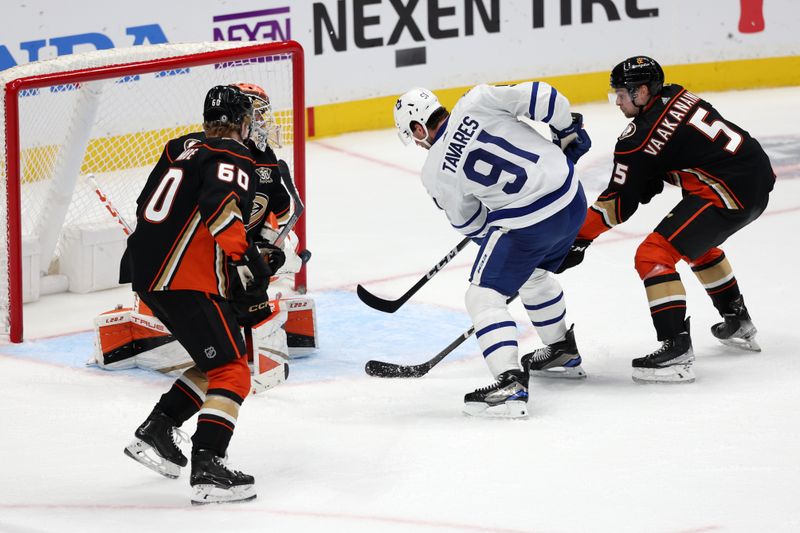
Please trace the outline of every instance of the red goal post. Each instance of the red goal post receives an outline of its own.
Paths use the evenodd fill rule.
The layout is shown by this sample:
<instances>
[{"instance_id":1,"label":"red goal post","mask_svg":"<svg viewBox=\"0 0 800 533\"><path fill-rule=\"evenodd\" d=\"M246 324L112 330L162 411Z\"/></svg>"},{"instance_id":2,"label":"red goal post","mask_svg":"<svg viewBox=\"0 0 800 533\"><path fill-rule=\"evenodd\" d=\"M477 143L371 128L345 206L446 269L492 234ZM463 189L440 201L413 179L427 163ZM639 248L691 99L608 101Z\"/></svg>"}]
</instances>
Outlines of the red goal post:
<instances>
[{"instance_id":1,"label":"red goal post","mask_svg":"<svg viewBox=\"0 0 800 533\"><path fill-rule=\"evenodd\" d=\"M4 97L0 132L3 157L0 161L0 208L6 212L0 218L0 334L7 334L12 342L23 341L23 301L37 300L40 295L80 285L65 272L74 255L67 252L71 234L96 231L109 225L115 227L114 241L93 256L97 278L108 278L119 266L108 259L108 250L124 246L124 235L102 201L98 200L93 184L99 184L121 216L129 222L135 222L135 200L167 140L201 128L203 99L210 86L248 82L263 86L270 98L275 124L269 140L278 157L288 162L301 199L305 202L305 118L303 49L296 41L257 44L225 42L155 45L91 52L18 66L0 73ZM305 249L305 216L295 226L300 249ZM295 290L306 291L305 265L295 277ZM76 292L90 291L82 285Z\"/></svg>"}]
</instances>

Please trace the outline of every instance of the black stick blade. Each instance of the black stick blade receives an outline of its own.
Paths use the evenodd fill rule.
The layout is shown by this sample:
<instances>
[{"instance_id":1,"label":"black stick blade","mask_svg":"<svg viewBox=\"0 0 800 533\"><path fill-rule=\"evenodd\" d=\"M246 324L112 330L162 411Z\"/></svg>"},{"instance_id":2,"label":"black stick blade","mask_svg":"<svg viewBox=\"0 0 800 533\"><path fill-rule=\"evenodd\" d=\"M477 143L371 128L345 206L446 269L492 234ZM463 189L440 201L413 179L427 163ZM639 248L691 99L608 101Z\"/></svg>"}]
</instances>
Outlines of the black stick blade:
<instances>
[{"instance_id":1,"label":"black stick blade","mask_svg":"<svg viewBox=\"0 0 800 533\"><path fill-rule=\"evenodd\" d=\"M424 376L431 368L428 364L414 365L400 365L392 363L375 360L371 360L366 363L365 368L366 373L371 376L385 378L416 378Z\"/></svg>"},{"instance_id":2,"label":"black stick blade","mask_svg":"<svg viewBox=\"0 0 800 533\"><path fill-rule=\"evenodd\" d=\"M386 300L376 296L368 291L360 284L357 287L357 294L360 300L371 308L388 313L393 313L401 307L405 301L401 298L400 300Z\"/></svg>"}]
</instances>

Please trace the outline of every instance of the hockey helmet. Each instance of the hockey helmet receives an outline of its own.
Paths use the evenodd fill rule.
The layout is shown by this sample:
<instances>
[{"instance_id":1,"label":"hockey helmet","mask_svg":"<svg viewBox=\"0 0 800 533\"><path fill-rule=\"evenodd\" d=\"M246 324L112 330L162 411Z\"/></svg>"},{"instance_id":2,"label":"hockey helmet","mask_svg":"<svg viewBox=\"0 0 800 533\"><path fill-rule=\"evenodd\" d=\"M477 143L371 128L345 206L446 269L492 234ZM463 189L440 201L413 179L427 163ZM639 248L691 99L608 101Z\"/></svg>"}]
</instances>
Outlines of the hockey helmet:
<instances>
[{"instance_id":1,"label":"hockey helmet","mask_svg":"<svg viewBox=\"0 0 800 533\"><path fill-rule=\"evenodd\" d=\"M422 125L425 130L427 137L427 122L436 110L442 107L438 99L435 94L428 90L423 88L413 88L398 98L395 105L394 114L395 124L398 130L398 134L402 142L407 145L414 141L411 125L412 122L416 122Z\"/></svg>"},{"instance_id":2,"label":"hockey helmet","mask_svg":"<svg viewBox=\"0 0 800 533\"><path fill-rule=\"evenodd\" d=\"M250 97L253 108L253 118L250 137L260 151L265 152L268 140L279 148L283 145L280 141L280 130L275 121L273 114L270 100L264 89L258 85L246 83L238 83L233 85Z\"/></svg>"},{"instance_id":3,"label":"hockey helmet","mask_svg":"<svg viewBox=\"0 0 800 533\"><path fill-rule=\"evenodd\" d=\"M251 99L246 95L237 87L228 85L222 86L214 86L209 90L205 98L203 116L205 122L219 122L233 126L241 125L247 116L251 116L252 110L252 106Z\"/></svg>"},{"instance_id":4,"label":"hockey helmet","mask_svg":"<svg viewBox=\"0 0 800 533\"><path fill-rule=\"evenodd\" d=\"M645 56L635 56L627 59L616 65L611 72L610 79L610 86L614 89L627 89L633 99L635 99L635 95L641 85L646 85L652 95L658 94L662 89L665 79L663 70L659 64L652 58Z\"/></svg>"}]
</instances>

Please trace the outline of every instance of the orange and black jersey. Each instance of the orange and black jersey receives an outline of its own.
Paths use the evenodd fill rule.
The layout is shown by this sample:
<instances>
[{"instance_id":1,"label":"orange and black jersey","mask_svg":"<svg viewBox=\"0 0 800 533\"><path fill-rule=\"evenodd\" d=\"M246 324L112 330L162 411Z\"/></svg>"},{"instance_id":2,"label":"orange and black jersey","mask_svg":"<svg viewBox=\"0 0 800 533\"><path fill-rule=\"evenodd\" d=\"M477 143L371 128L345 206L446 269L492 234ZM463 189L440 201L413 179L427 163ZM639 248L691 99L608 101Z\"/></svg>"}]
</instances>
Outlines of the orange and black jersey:
<instances>
[{"instance_id":1,"label":"orange and black jersey","mask_svg":"<svg viewBox=\"0 0 800 533\"><path fill-rule=\"evenodd\" d=\"M277 163L277 157L268 145L263 152L258 149L252 141L248 140L246 144L255 158L256 164L255 172L257 181L255 197L253 202L252 209L247 226L247 232L252 241L261 241L259 233L265 222L269 213L273 213L279 223L287 222L290 213L291 203L290 196L282 182Z\"/></svg>"},{"instance_id":2,"label":"orange and black jersey","mask_svg":"<svg viewBox=\"0 0 800 533\"><path fill-rule=\"evenodd\" d=\"M278 172L277 157L270 147L266 146L264 151L260 151L249 138L245 143L254 160L256 188L251 211L246 221L248 237L252 243L259 240L259 233L269 213L273 213L280 223L288 219L291 206L290 196L283 185ZM195 144L204 142L206 137L204 132L194 132L169 141L160 159L172 163L187 149ZM143 200L141 195L136 205L141 205Z\"/></svg>"},{"instance_id":3,"label":"orange and black jersey","mask_svg":"<svg viewBox=\"0 0 800 533\"><path fill-rule=\"evenodd\" d=\"M664 182L682 187L684 195L691 194L707 200L720 209L741 210L760 203L773 187L775 178L768 157L759 144L749 133L721 116L712 105L678 85L665 85L659 97L655 99L626 127L616 143L612 176L607 188L590 208L578 238L592 240L605 231L631 217L641 203L646 203L662 190Z\"/></svg>"},{"instance_id":4,"label":"orange and black jersey","mask_svg":"<svg viewBox=\"0 0 800 533\"><path fill-rule=\"evenodd\" d=\"M128 240L127 262L134 291L193 290L229 297L235 271L228 260L239 259L248 247L246 226L251 210L257 182L254 159L246 146L232 139L216 138L199 141L193 134L169 141L163 155L152 171L137 201L137 227Z\"/></svg>"}]
</instances>

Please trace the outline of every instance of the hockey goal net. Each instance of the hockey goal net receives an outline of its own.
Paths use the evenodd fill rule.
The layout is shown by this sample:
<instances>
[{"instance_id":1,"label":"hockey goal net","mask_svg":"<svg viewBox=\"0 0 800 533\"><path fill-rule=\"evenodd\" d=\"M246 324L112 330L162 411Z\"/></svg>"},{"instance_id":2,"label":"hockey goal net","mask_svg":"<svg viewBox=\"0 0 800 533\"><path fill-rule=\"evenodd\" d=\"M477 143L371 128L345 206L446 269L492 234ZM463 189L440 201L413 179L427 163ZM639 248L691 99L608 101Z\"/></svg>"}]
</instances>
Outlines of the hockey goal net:
<instances>
[{"instance_id":1,"label":"hockey goal net","mask_svg":"<svg viewBox=\"0 0 800 533\"><path fill-rule=\"evenodd\" d=\"M288 162L301 197L305 189L305 148L303 50L297 42L255 44L227 42L145 46L80 54L20 66L0 73L4 96L0 133L3 156L0 166L0 206L5 212L0 221L0 332L15 342L21 342L23 301L37 300L40 293L70 290L74 281L63 273L66 236L77 227L90 231L109 226L119 253L124 247L124 231L95 192L101 190L128 224L135 223L135 200L168 139L201 129L203 99L211 86L238 83L253 83L264 87L270 99L276 123L269 140L278 157ZM108 264L92 265L110 276L118 269L118 257L101 253L93 259ZM295 277L295 289L305 291L305 267ZM305 237L304 216L295 228L303 250Z\"/></svg>"}]
</instances>

